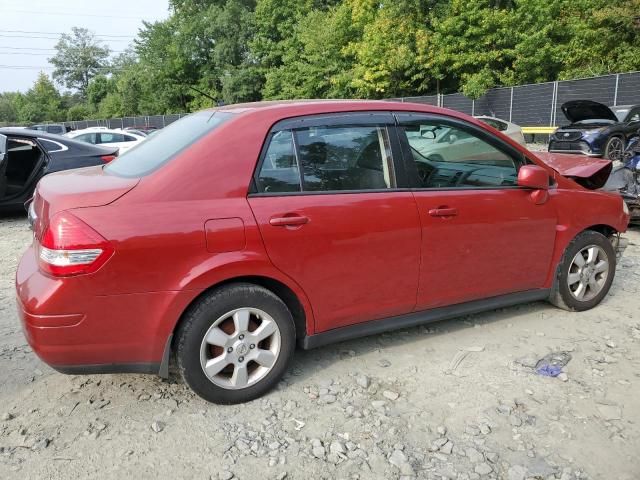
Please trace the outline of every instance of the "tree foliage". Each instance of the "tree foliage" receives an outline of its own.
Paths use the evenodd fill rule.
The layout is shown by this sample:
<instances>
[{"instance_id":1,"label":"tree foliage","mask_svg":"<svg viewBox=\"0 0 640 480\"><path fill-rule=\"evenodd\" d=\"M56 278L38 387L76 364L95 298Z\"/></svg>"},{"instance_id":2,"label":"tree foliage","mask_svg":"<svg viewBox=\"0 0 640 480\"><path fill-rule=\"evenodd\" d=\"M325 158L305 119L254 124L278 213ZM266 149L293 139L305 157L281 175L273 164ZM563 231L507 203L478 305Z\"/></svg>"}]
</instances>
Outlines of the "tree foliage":
<instances>
[{"instance_id":1,"label":"tree foliage","mask_svg":"<svg viewBox=\"0 0 640 480\"><path fill-rule=\"evenodd\" d=\"M71 34L63 34L56 45L56 55L49 60L54 67L53 78L61 84L70 89L75 89L84 95L91 79L99 73L104 73L108 66L109 48L100 43L93 33L86 29L74 27Z\"/></svg>"},{"instance_id":2,"label":"tree foliage","mask_svg":"<svg viewBox=\"0 0 640 480\"><path fill-rule=\"evenodd\" d=\"M310 98L380 98L461 91L475 99L494 86L504 86L640 70L640 0L181 0L170 0L171 15L165 20L144 25L129 51L109 60L109 51L86 30L76 29L61 38L52 61L55 66L54 79L78 94L62 96L43 74L28 92L0 94L0 122L23 122L60 119L177 113L208 107L215 103L231 103L269 99Z\"/></svg>"}]
</instances>

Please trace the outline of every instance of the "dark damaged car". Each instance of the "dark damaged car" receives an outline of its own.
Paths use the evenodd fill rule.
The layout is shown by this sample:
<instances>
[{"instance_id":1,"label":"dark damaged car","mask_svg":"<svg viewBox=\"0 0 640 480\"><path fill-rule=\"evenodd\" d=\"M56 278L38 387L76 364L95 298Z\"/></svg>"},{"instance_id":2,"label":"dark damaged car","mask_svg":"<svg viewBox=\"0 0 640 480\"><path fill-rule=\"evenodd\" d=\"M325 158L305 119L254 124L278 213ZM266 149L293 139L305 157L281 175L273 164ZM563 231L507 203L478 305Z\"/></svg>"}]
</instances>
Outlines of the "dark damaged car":
<instances>
[{"instance_id":1,"label":"dark damaged car","mask_svg":"<svg viewBox=\"0 0 640 480\"><path fill-rule=\"evenodd\" d=\"M638 135L638 130L640 126L640 105L607 107L606 105L591 100L577 100L564 103L561 108L570 124L559 128L550 138L549 152L582 154L594 157L601 157L612 160L621 160L626 146L630 139Z\"/></svg>"},{"instance_id":2,"label":"dark damaged car","mask_svg":"<svg viewBox=\"0 0 640 480\"><path fill-rule=\"evenodd\" d=\"M0 128L0 211L21 209L32 196L37 183L43 176L52 173L77 168L103 165L116 158L118 150L116 147L107 147L97 146L73 140L62 136L29 129Z\"/></svg>"}]
</instances>

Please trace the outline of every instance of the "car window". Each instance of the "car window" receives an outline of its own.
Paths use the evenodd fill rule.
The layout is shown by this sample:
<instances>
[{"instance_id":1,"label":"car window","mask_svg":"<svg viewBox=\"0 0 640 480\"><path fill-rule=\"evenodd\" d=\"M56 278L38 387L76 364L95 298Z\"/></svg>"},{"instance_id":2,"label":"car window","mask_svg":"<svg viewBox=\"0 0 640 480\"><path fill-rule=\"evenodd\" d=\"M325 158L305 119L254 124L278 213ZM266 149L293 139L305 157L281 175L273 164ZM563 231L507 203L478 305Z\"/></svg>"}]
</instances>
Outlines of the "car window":
<instances>
[{"instance_id":1,"label":"car window","mask_svg":"<svg viewBox=\"0 0 640 480\"><path fill-rule=\"evenodd\" d=\"M88 133L79 135L73 138L75 140L81 141L93 144L98 144L97 135L94 131L94 133Z\"/></svg>"},{"instance_id":2,"label":"car window","mask_svg":"<svg viewBox=\"0 0 640 480\"><path fill-rule=\"evenodd\" d=\"M123 135L124 139L123 141L126 142L133 142L137 141L137 138L134 137L129 135Z\"/></svg>"},{"instance_id":3,"label":"car window","mask_svg":"<svg viewBox=\"0 0 640 480\"><path fill-rule=\"evenodd\" d=\"M294 131L303 177L303 191L331 191L388 189L394 187L395 183L392 172L391 151L388 133L385 126L339 126L303 128Z\"/></svg>"},{"instance_id":4,"label":"car window","mask_svg":"<svg viewBox=\"0 0 640 480\"><path fill-rule=\"evenodd\" d=\"M266 193L287 192L295 192L301 190L300 175L293 142L293 135L290 130L276 132L272 135L263 159L257 182L258 186L258 191Z\"/></svg>"},{"instance_id":5,"label":"car window","mask_svg":"<svg viewBox=\"0 0 640 480\"><path fill-rule=\"evenodd\" d=\"M513 158L467 130L434 121L416 122L412 121L401 124L411 149L418 175L420 186L424 188L465 188L517 186L517 163Z\"/></svg>"},{"instance_id":6,"label":"car window","mask_svg":"<svg viewBox=\"0 0 640 480\"><path fill-rule=\"evenodd\" d=\"M635 109L630 112L626 121L629 122L639 122L640 120L640 109Z\"/></svg>"},{"instance_id":7,"label":"car window","mask_svg":"<svg viewBox=\"0 0 640 480\"><path fill-rule=\"evenodd\" d=\"M116 175L128 177L138 177L146 175L156 170L166 163L172 160L179 153L233 117L234 113L215 111L202 111L182 118L166 127L153 136L148 138L135 147L128 150L106 166L105 171Z\"/></svg>"},{"instance_id":8,"label":"car window","mask_svg":"<svg viewBox=\"0 0 640 480\"><path fill-rule=\"evenodd\" d=\"M389 138L386 126L328 126L303 128L276 132L271 138L263 159L257 178L258 191L265 193L278 193L302 191L349 191L387 189L395 186ZM300 165L302 170L302 186L300 176Z\"/></svg>"},{"instance_id":9,"label":"car window","mask_svg":"<svg viewBox=\"0 0 640 480\"><path fill-rule=\"evenodd\" d=\"M116 143L121 143L125 141L124 139L124 135L123 134L115 133L110 133L102 132L98 135L100 135L100 139L99 143L101 144Z\"/></svg>"},{"instance_id":10,"label":"car window","mask_svg":"<svg viewBox=\"0 0 640 480\"><path fill-rule=\"evenodd\" d=\"M507 128L507 124L503 122L498 121L494 119L484 118L480 118L479 120L484 123L485 123L499 131L505 131Z\"/></svg>"},{"instance_id":11,"label":"car window","mask_svg":"<svg viewBox=\"0 0 640 480\"><path fill-rule=\"evenodd\" d=\"M39 138L40 143L44 147L47 152L52 153L68 150L68 147L60 143L45 139Z\"/></svg>"},{"instance_id":12,"label":"car window","mask_svg":"<svg viewBox=\"0 0 640 480\"><path fill-rule=\"evenodd\" d=\"M46 127L46 131L49 133L56 134L60 134L64 133L63 127L57 125L55 126L48 126Z\"/></svg>"}]
</instances>

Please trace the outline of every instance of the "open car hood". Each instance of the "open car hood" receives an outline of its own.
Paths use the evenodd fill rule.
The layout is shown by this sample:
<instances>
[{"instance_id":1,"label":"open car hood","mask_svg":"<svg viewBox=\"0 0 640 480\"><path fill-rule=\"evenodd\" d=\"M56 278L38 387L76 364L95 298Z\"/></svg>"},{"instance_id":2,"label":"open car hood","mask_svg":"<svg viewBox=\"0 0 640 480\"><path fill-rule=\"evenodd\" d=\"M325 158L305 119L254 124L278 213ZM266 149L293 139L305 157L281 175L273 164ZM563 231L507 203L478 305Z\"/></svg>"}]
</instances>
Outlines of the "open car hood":
<instances>
[{"instance_id":1,"label":"open car hood","mask_svg":"<svg viewBox=\"0 0 640 480\"><path fill-rule=\"evenodd\" d=\"M597 102L589 100L575 100L564 103L561 108L565 116L572 124L586 120L594 120L598 119L605 120L610 120L618 122L618 119L612 110L607 106Z\"/></svg>"},{"instance_id":2,"label":"open car hood","mask_svg":"<svg viewBox=\"0 0 640 480\"><path fill-rule=\"evenodd\" d=\"M566 154L560 154L545 152L536 152L536 156L545 163L562 175L572 179L586 188L591 189L598 189L604 186L611 172L613 164L610 160L590 157L584 155Z\"/></svg>"}]
</instances>

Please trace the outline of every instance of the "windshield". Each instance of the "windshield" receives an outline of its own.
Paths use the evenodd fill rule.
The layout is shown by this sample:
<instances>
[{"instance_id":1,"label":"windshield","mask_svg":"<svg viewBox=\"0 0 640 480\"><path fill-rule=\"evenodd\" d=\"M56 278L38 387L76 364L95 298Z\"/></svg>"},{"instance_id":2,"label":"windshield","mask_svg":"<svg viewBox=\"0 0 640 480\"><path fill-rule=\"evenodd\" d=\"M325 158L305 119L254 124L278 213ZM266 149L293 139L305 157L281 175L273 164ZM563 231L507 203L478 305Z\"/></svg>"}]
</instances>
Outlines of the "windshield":
<instances>
[{"instance_id":1,"label":"windshield","mask_svg":"<svg viewBox=\"0 0 640 480\"><path fill-rule=\"evenodd\" d=\"M616 109L614 108L613 110L616 116L620 122L623 122L628 114L630 109L628 108L622 108Z\"/></svg>"},{"instance_id":2,"label":"windshield","mask_svg":"<svg viewBox=\"0 0 640 480\"><path fill-rule=\"evenodd\" d=\"M130 177L138 177L146 175L156 170L176 156L180 152L211 131L229 119L233 114L226 112L219 112L203 111L185 117L173 123L156 134L147 138L135 147L129 150L105 167L105 171L121 176Z\"/></svg>"}]
</instances>

